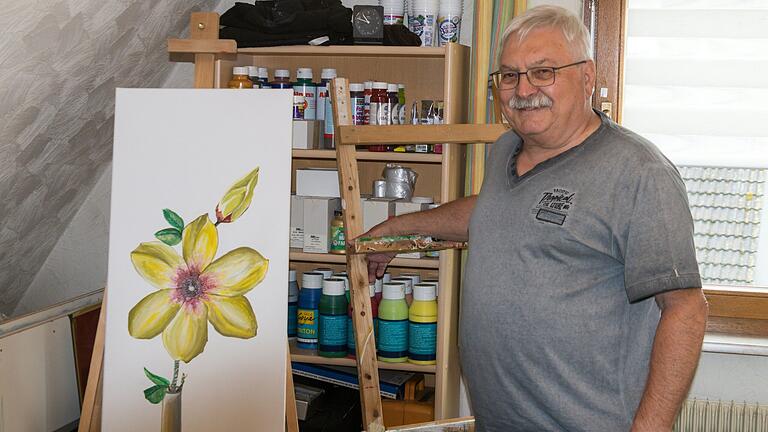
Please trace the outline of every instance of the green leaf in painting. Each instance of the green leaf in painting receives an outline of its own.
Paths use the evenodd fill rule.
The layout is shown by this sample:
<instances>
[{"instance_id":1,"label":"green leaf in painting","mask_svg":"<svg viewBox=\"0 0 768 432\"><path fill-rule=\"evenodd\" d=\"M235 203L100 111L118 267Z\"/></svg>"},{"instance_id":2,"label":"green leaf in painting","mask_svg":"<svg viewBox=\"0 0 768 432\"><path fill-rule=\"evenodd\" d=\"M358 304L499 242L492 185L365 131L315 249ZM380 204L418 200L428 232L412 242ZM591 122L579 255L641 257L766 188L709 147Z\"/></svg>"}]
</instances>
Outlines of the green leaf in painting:
<instances>
[{"instance_id":1,"label":"green leaf in painting","mask_svg":"<svg viewBox=\"0 0 768 432\"><path fill-rule=\"evenodd\" d=\"M157 239L170 246L174 246L180 243L182 238L182 234L181 231L175 228L167 228L156 232L155 236Z\"/></svg>"},{"instance_id":2,"label":"green leaf in painting","mask_svg":"<svg viewBox=\"0 0 768 432\"><path fill-rule=\"evenodd\" d=\"M183 231L184 227L184 223L182 218L176 213L169 209L163 209L163 213L164 217L169 224L180 231Z\"/></svg>"},{"instance_id":3,"label":"green leaf in painting","mask_svg":"<svg viewBox=\"0 0 768 432\"><path fill-rule=\"evenodd\" d=\"M156 385L151 387L144 390L144 395L147 400L153 404L157 404L161 402L165 396L167 387L159 385Z\"/></svg>"},{"instance_id":4,"label":"green leaf in painting","mask_svg":"<svg viewBox=\"0 0 768 432\"><path fill-rule=\"evenodd\" d=\"M154 374L149 371L145 368L144 367L144 372L145 374L154 384L167 387L170 385L170 381L167 379L163 377Z\"/></svg>"}]
</instances>

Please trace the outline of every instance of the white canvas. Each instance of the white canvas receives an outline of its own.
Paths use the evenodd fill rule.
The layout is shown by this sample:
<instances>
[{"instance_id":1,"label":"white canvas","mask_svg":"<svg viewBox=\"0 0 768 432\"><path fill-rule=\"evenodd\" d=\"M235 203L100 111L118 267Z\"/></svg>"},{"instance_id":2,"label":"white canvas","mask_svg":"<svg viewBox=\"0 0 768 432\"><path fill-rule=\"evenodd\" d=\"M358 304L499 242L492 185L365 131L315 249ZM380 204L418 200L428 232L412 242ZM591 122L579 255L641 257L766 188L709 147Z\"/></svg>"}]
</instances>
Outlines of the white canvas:
<instances>
[{"instance_id":1,"label":"white canvas","mask_svg":"<svg viewBox=\"0 0 768 432\"><path fill-rule=\"evenodd\" d=\"M189 356L199 349L200 338L193 332L172 332L185 338L168 338L173 349L167 349L163 334L141 340L130 334L148 336L162 326L167 331L174 325L163 326L161 317L177 314L168 322L173 324L182 311L193 311L184 317L207 312L207 344L187 363L180 361L177 385L183 374L187 376L181 391L183 431L283 431L284 422L286 349L292 95L290 90L251 90L117 89L114 152L103 386L103 431L160 431L162 404L151 404L143 391L154 386L142 368L171 381L174 363L171 354ZM173 247L160 242L154 233L180 224L162 211L169 208L183 219L183 241ZM245 293L259 326L251 338L246 302L232 298L258 278L264 268L253 251L269 260L262 280ZM170 271L158 263L154 253L172 248L180 257L188 236L190 257L168 259ZM167 280L170 295L158 294L160 309L151 309L154 303L138 305L143 298L160 290L149 282ZM181 271L192 262L200 262L199 275ZM215 256L211 257L211 225L218 239ZM239 337L225 337L214 328L213 320L224 330ZM222 256L235 249L225 264L214 266ZM172 244L177 233L160 236ZM215 224L228 212L230 221ZM133 309L132 328L129 334L129 314ZM258 178L248 175L258 168ZM245 262L260 264L242 267ZM182 291L187 282L190 292Z\"/></svg>"}]
</instances>

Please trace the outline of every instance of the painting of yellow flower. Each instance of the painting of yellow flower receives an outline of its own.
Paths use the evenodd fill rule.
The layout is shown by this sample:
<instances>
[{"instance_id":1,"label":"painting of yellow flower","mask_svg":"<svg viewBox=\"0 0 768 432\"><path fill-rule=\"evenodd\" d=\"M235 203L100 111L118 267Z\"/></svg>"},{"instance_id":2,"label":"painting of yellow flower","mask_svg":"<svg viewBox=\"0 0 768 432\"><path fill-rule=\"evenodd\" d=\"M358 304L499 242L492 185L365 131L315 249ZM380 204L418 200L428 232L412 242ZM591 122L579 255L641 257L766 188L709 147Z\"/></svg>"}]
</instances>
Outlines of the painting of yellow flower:
<instances>
[{"instance_id":1,"label":"painting of yellow flower","mask_svg":"<svg viewBox=\"0 0 768 432\"><path fill-rule=\"evenodd\" d=\"M269 261L253 248L240 247L230 251L216 259L218 244L218 225L223 222L230 223L242 215L249 206L253 196L253 190L258 180L259 169L256 168L229 188L216 210L218 215L223 207L227 210L226 221L220 219L214 224L205 213L184 227L182 217L166 208L162 213L171 226L154 234L159 241L141 243L130 255L134 268L142 278L158 290L145 297L129 311L128 329L131 336L141 339L150 339L162 333L163 345L173 360L188 363L203 351L208 340L208 322L220 335L245 339L255 337L257 330L257 321L250 302L244 295L263 280L268 270ZM182 256L173 247L179 242L182 246Z\"/></svg>"},{"instance_id":2,"label":"painting of yellow flower","mask_svg":"<svg viewBox=\"0 0 768 432\"><path fill-rule=\"evenodd\" d=\"M214 260L218 242L217 227L209 220L208 215L202 215L184 228L182 239L183 256L179 256L173 248L161 242L141 243L131 254L131 259L136 270L144 279L159 290L143 298L129 313L129 332L134 338L151 339L162 332L163 345L173 359L189 362L204 350L208 337L208 321L221 335L248 339L256 335L257 321L248 299L242 296L263 280L268 268L268 260L255 250L245 247L235 249Z\"/></svg>"}]
</instances>

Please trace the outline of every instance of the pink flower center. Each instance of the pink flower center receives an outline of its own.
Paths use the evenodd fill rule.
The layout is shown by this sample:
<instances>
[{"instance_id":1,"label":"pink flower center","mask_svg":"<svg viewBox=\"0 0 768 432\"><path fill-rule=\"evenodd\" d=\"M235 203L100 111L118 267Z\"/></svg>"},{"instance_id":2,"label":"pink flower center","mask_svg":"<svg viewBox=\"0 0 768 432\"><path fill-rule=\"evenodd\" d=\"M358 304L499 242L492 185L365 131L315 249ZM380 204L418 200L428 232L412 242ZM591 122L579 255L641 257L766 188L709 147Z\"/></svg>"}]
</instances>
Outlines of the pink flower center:
<instances>
[{"instance_id":1,"label":"pink flower center","mask_svg":"<svg viewBox=\"0 0 768 432\"><path fill-rule=\"evenodd\" d=\"M199 305L200 301L207 300L207 293L213 288L211 279L204 274L201 274L197 268L192 267L188 268L184 267L180 267L177 272L174 278L174 282L176 286L173 297L176 302L181 303L185 306L195 308Z\"/></svg>"}]
</instances>

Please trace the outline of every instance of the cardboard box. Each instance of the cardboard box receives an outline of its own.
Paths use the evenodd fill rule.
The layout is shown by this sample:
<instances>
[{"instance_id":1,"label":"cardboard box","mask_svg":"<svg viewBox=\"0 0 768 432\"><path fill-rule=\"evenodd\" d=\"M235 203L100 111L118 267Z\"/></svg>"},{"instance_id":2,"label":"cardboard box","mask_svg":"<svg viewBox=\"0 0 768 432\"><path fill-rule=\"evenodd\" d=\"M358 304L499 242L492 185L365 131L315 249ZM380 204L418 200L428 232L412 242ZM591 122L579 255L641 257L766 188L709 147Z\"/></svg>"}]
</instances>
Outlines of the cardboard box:
<instances>
[{"instance_id":1,"label":"cardboard box","mask_svg":"<svg viewBox=\"0 0 768 432\"><path fill-rule=\"evenodd\" d=\"M323 128L322 122L314 120L293 120L293 135L292 148L297 149L316 149L320 148L318 137L321 129Z\"/></svg>"},{"instance_id":2,"label":"cardboard box","mask_svg":"<svg viewBox=\"0 0 768 432\"><path fill-rule=\"evenodd\" d=\"M366 232L376 225L394 216L395 212L395 202L393 198L362 198L363 224L363 231Z\"/></svg>"},{"instance_id":3,"label":"cardboard box","mask_svg":"<svg viewBox=\"0 0 768 432\"><path fill-rule=\"evenodd\" d=\"M330 249L331 238L330 233L330 224L334 217L334 212L341 209L341 201L339 198L321 197L313 197L305 196L303 199L303 210L304 232L303 252L316 253L328 253Z\"/></svg>"},{"instance_id":4,"label":"cardboard box","mask_svg":"<svg viewBox=\"0 0 768 432\"><path fill-rule=\"evenodd\" d=\"M338 172L336 169L322 168L307 168L296 170L296 195L319 197L333 197L340 198L339 187Z\"/></svg>"},{"instance_id":5,"label":"cardboard box","mask_svg":"<svg viewBox=\"0 0 768 432\"><path fill-rule=\"evenodd\" d=\"M289 248L303 248L304 244L304 196L291 195L290 225L290 239Z\"/></svg>"}]
</instances>

